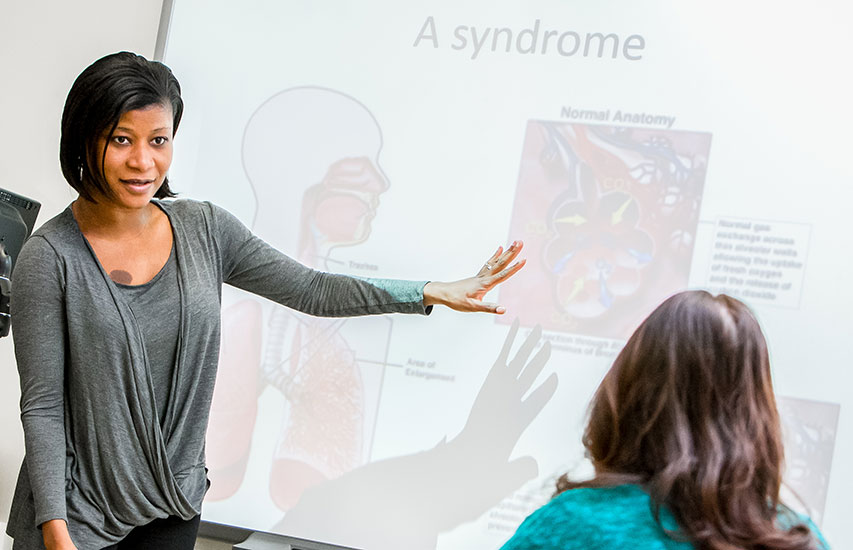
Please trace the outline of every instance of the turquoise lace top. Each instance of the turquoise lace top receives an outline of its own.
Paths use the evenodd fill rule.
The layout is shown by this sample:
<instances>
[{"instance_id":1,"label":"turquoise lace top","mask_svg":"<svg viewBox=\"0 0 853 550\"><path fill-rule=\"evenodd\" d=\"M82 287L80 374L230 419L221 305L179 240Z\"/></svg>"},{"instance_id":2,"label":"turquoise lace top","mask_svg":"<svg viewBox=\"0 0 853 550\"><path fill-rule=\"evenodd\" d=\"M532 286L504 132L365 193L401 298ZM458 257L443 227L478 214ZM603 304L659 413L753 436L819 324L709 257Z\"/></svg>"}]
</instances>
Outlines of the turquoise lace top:
<instances>
[{"instance_id":1,"label":"turquoise lace top","mask_svg":"<svg viewBox=\"0 0 853 550\"><path fill-rule=\"evenodd\" d=\"M570 490L560 494L528 517L501 550L590 550L629 549L636 550L691 550L695 547L691 543L676 540L666 533L664 529L675 531L678 527L671 513L661 508L659 525L651 511L649 495L636 485L621 485L607 488L587 488ZM804 522L810 527L826 550L828 546L812 522L803 517Z\"/></svg>"}]
</instances>

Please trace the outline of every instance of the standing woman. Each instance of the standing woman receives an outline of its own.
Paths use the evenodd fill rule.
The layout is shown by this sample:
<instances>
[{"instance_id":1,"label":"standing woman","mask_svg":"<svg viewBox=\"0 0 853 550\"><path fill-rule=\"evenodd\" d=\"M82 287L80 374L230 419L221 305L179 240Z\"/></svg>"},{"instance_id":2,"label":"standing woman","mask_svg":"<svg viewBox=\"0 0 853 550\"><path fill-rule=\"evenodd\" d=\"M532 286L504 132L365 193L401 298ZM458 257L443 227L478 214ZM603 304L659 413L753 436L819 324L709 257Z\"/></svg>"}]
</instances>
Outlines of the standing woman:
<instances>
[{"instance_id":1,"label":"standing woman","mask_svg":"<svg viewBox=\"0 0 853 550\"><path fill-rule=\"evenodd\" d=\"M528 517L502 550L598 549L671 550L803 550L828 548L815 526L806 518L796 515L779 501L783 469L783 449L781 429L773 391L767 348L759 324L744 304L723 294L715 297L701 290L678 294L665 301L635 331L601 383L593 399L583 441L596 472L593 480L573 483L565 474L558 481L554 499Z\"/></svg>"},{"instance_id":2,"label":"standing woman","mask_svg":"<svg viewBox=\"0 0 853 550\"><path fill-rule=\"evenodd\" d=\"M60 160L64 176L80 196L66 210L44 224L27 242L16 263L13 301L15 350L21 381L21 410L26 449L7 527L17 549L193 548L206 484L204 441L219 352L221 284L228 283L308 314L335 317L396 312L426 314L435 303L463 311L503 312L503 308L481 301L486 292L522 268L523 262L512 263L522 247L520 242L495 253L475 277L447 283L360 279L314 271L271 248L226 211L211 204L187 200L162 201L173 196L166 177L172 160L172 141L183 111L179 84L167 66L124 51L98 60L79 75L68 95L62 120Z\"/></svg>"}]
</instances>

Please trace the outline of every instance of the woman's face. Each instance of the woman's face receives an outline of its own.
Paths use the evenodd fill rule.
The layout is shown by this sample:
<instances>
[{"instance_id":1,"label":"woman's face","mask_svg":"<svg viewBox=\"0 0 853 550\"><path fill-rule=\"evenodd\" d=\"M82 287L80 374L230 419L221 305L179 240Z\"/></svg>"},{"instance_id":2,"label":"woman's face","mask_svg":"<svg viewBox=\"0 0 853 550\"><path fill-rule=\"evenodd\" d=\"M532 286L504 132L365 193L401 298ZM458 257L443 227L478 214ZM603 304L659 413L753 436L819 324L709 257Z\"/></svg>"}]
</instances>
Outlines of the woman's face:
<instances>
[{"instance_id":1,"label":"woman's face","mask_svg":"<svg viewBox=\"0 0 853 550\"><path fill-rule=\"evenodd\" d=\"M111 137L103 136L99 141L98 151L105 151L103 169L104 177L113 196L105 199L120 207L133 209L145 207L154 196L166 177L172 158L173 117L171 107L162 105L153 105L145 108L126 112L120 118L117 126Z\"/></svg>"}]
</instances>

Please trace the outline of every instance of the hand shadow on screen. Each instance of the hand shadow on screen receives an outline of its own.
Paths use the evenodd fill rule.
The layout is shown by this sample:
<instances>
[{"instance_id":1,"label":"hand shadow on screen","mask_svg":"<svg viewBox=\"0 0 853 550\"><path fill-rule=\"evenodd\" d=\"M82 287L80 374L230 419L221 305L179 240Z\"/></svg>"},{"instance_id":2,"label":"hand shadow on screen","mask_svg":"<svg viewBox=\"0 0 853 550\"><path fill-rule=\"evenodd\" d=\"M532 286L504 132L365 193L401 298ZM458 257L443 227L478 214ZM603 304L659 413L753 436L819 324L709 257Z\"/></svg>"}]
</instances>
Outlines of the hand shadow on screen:
<instances>
[{"instance_id":1,"label":"hand shadow on screen","mask_svg":"<svg viewBox=\"0 0 853 550\"><path fill-rule=\"evenodd\" d=\"M553 373L531 391L550 354L550 344L545 342L531 360L527 360L539 343L541 329L536 326L513 359L508 361L509 351L518 328L516 319L497 360L489 372L474 402L464 428L455 438L448 442L444 440L430 450L370 463L305 491L298 502L272 530L283 533L298 533L302 537L372 550L435 549L439 534L478 517L538 474L537 461L529 456L510 460L510 455L521 435L554 395L557 387L557 375Z\"/></svg>"}]
</instances>

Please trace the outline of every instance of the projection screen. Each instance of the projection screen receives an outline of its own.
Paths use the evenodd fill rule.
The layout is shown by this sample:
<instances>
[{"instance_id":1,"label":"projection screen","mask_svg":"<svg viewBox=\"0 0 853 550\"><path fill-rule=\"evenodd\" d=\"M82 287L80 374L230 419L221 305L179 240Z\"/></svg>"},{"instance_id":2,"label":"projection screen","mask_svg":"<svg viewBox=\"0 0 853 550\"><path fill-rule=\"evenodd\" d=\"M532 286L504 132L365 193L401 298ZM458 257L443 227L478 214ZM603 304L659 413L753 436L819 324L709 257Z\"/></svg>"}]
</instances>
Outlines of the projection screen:
<instances>
[{"instance_id":1,"label":"projection screen","mask_svg":"<svg viewBox=\"0 0 853 550\"><path fill-rule=\"evenodd\" d=\"M396 315L348 319L315 319L227 287L223 290L222 356L206 448L211 484L202 519L355 549L449 549L498 548L530 512L549 499L556 476L568 471L580 478L591 473L580 442L588 400L632 329L664 298L685 288L732 293L753 308L767 335L786 438L787 484L802 498L789 504L808 511L836 548L850 545L845 488L853 487L849 339L853 333L849 215L853 185L850 96L851 8L844 2L644 2L529 0L524 2L248 0L242 2L175 0L166 3L157 54L181 81L186 109L176 140L171 182L181 196L222 204L269 243L316 269L366 277L449 281L474 274L498 246L522 239L527 266L489 298L508 308L505 316L473 315L438 309L429 317ZM529 390L493 364L514 319L522 326L516 346L538 324L554 352Z\"/></svg>"}]
</instances>

